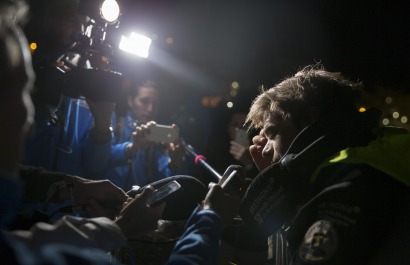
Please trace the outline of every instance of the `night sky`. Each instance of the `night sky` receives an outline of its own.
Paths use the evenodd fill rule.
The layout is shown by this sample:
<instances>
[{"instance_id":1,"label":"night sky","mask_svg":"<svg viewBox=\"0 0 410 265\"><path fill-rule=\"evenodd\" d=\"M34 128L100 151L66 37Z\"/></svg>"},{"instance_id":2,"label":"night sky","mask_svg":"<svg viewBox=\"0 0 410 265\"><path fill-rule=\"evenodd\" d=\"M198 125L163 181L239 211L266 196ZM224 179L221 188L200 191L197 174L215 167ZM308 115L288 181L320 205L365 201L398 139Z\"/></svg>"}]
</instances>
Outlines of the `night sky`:
<instances>
[{"instance_id":1,"label":"night sky","mask_svg":"<svg viewBox=\"0 0 410 265\"><path fill-rule=\"evenodd\" d=\"M406 78L410 69L409 42L410 27L408 9L403 1L307 0L303 1L289 0L207 0L160 0L128 1L122 0L123 13L120 29L125 32L132 29L158 38L153 43L150 61L142 63L137 66L133 65L125 70L154 73L171 78L170 84L185 86L204 93L217 94L224 90L229 82L236 80L244 86L272 85L306 65L321 61L328 70L341 72L353 79L364 81L370 91L376 85L409 90ZM172 45L166 44L166 37L173 37Z\"/></svg>"}]
</instances>

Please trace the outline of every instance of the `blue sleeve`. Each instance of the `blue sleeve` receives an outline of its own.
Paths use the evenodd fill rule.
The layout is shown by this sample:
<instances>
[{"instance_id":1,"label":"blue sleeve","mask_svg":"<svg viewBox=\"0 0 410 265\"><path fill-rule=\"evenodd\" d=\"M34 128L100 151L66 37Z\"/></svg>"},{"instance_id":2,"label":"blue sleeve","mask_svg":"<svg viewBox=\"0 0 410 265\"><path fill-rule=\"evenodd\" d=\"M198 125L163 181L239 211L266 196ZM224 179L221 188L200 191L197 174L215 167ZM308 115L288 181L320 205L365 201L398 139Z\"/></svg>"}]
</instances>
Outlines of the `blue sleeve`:
<instances>
[{"instance_id":1,"label":"blue sleeve","mask_svg":"<svg viewBox=\"0 0 410 265\"><path fill-rule=\"evenodd\" d=\"M105 169L110 160L112 144L111 139L104 143L96 143L92 138L90 134L85 142L84 149L84 166L88 172L92 173L98 173Z\"/></svg>"},{"instance_id":2,"label":"blue sleeve","mask_svg":"<svg viewBox=\"0 0 410 265\"><path fill-rule=\"evenodd\" d=\"M197 208L191 216L186 225L184 233L175 246L166 265L202 264L206 265L213 264L217 264L219 253L219 242L222 225L221 217L212 210L200 210Z\"/></svg>"},{"instance_id":3,"label":"blue sleeve","mask_svg":"<svg viewBox=\"0 0 410 265\"><path fill-rule=\"evenodd\" d=\"M121 143L112 145L111 150L111 162L113 166L122 166L127 164L127 159L125 154L125 150L127 145L132 144L131 142L125 142Z\"/></svg>"},{"instance_id":4,"label":"blue sleeve","mask_svg":"<svg viewBox=\"0 0 410 265\"><path fill-rule=\"evenodd\" d=\"M104 143L97 143L92 136L92 130L94 119L91 111L85 99L67 99L67 108L66 112L69 116L65 126L68 131L66 133L70 136L71 142L73 142L81 145L82 161L80 160L87 173L87 177L93 177L94 174L97 174L104 170L110 158L112 141L113 136L111 133L111 138Z\"/></svg>"}]
</instances>

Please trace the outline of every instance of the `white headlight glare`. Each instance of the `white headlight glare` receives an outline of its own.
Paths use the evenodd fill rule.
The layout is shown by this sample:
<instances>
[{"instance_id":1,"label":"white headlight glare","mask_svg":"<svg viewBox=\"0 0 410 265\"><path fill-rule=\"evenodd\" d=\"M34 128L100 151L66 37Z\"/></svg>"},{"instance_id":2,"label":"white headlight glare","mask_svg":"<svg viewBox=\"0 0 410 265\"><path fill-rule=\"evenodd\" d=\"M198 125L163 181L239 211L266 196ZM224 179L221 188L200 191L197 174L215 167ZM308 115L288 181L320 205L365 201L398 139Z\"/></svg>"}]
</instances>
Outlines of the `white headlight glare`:
<instances>
[{"instance_id":1,"label":"white headlight glare","mask_svg":"<svg viewBox=\"0 0 410 265\"><path fill-rule=\"evenodd\" d=\"M118 4L117 1L113 0L105 0L101 6L101 14L102 16L106 21L110 23L115 22L118 18L120 14L120 9Z\"/></svg>"}]
</instances>

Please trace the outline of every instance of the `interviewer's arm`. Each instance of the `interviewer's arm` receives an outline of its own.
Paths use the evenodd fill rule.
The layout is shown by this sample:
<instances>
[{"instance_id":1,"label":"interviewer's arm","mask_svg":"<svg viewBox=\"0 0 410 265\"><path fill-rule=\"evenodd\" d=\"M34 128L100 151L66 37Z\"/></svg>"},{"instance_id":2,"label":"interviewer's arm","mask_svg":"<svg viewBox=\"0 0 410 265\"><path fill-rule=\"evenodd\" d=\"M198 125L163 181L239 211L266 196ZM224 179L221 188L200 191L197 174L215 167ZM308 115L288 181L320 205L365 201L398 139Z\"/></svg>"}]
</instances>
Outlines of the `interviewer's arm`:
<instances>
[{"instance_id":1,"label":"interviewer's arm","mask_svg":"<svg viewBox=\"0 0 410 265\"><path fill-rule=\"evenodd\" d=\"M166 265L203 264L217 264L219 256L219 240L222 229L225 224L229 224L236 215L240 200L238 196L233 196L225 193L220 186L211 184L210 189L206 197L201 206L196 209L190 218L185 228L183 235L177 243Z\"/></svg>"}]
</instances>

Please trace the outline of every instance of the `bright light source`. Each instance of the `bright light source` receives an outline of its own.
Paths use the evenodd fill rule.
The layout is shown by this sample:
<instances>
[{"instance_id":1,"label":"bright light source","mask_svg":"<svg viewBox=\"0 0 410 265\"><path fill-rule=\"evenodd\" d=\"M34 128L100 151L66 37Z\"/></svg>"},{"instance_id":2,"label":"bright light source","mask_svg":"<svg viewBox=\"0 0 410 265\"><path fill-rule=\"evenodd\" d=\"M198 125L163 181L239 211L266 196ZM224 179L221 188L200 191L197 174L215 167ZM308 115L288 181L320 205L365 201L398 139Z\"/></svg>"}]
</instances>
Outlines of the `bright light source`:
<instances>
[{"instance_id":1,"label":"bright light source","mask_svg":"<svg viewBox=\"0 0 410 265\"><path fill-rule=\"evenodd\" d=\"M396 119L399 118L400 114L397 112L393 112L392 116L394 116L392 117Z\"/></svg>"},{"instance_id":2,"label":"bright light source","mask_svg":"<svg viewBox=\"0 0 410 265\"><path fill-rule=\"evenodd\" d=\"M359 110L359 112L365 112L366 110L366 108L364 107L360 107Z\"/></svg>"},{"instance_id":3,"label":"bright light source","mask_svg":"<svg viewBox=\"0 0 410 265\"><path fill-rule=\"evenodd\" d=\"M227 102L227 106L228 108L232 108L233 107L233 103L231 102Z\"/></svg>"},{"instance_id":4,"label":"bright light source","mask_svg":"<svg viewBox=\"0 0 410 265\"><path fill-rule=\"evenodd\" d=\"M120 9L118 4L117 1L113 0L105 0L102 5L101 8L101 14L104 19L108 22L110 23L115 22L118 18L120 14Z\"/></svg>"},{"instance_id":5,"label":"bright light source","mask_svg":"<svg viewBox=\"0 0 410 265\"><path fill-rule=\"evenodd\" d=\"M401 122L404 124L408 122L408 120L407 116L402 116L401 118Z\"/></svg>"},{"instance_id":6,"label":"bright light source","mask_svg":"<svg viewBox=\"0 0 410 265\"><path fill-rule=\"evenodd\" d=\"M122 36L119 46L120 49L126 52L131 53L144 58L147 58L149 54L149 49L152 42L152 39L151 39L147 37L133 32L129 38Z\"/></svg>"}]
</instances>

